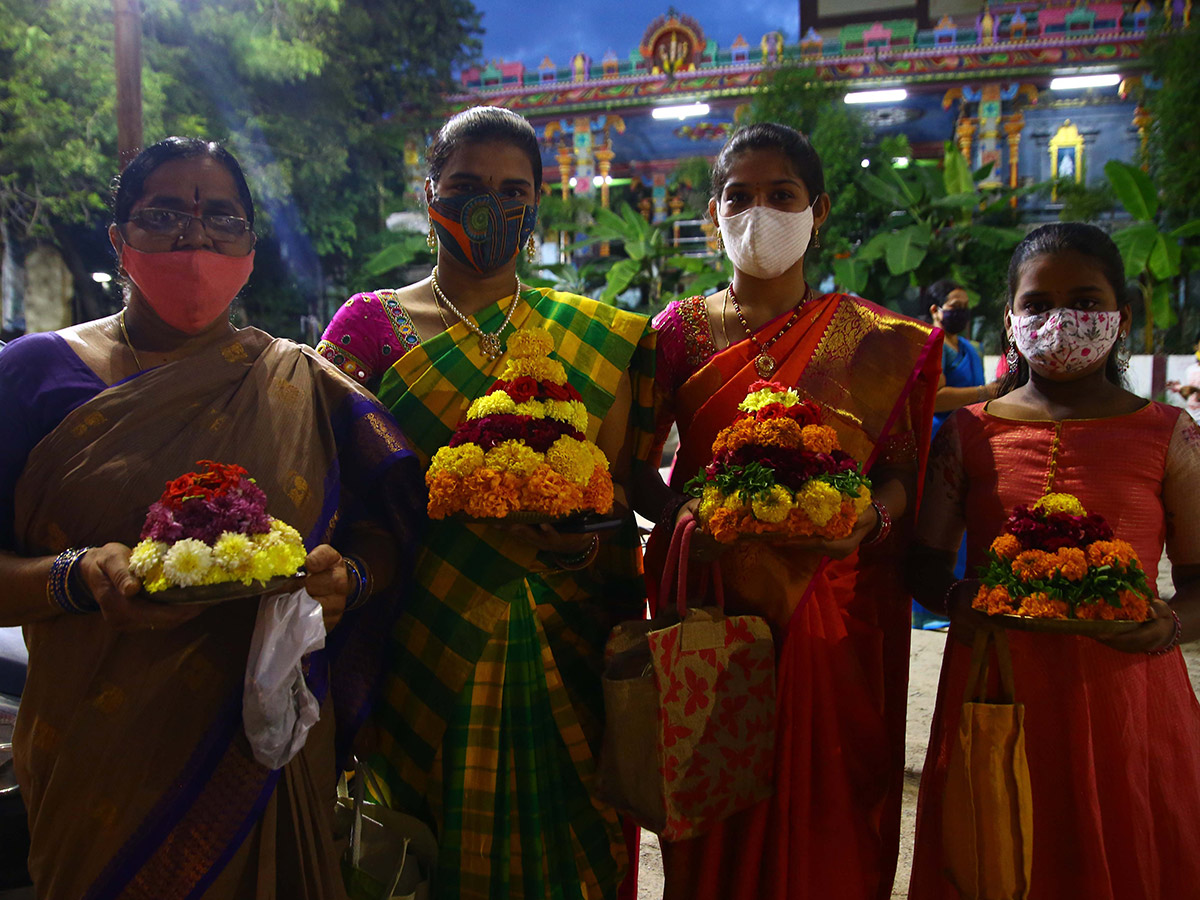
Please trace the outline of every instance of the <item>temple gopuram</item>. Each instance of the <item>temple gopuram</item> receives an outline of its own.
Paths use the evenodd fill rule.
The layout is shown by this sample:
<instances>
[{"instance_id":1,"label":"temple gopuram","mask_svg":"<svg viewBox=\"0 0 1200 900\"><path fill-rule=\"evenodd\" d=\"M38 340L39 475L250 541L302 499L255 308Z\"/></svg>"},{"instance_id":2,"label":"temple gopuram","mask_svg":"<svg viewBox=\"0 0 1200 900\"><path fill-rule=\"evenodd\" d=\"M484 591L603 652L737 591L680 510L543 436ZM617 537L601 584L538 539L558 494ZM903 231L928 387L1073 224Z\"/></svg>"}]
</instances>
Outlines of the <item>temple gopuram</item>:
<instances>
[{"instance_id":1,"label":"temple gopuram","mask_svg":"<svg viewBox=\"0 0 1200 900\"><path fill-rule=\"evenodd\" d=\"M529 119L542 137L546 179L554 190L607 200L612 181L634 178L649 188L648 212L656 220L670 214L667 178L683 159L714 156L772 67L794 65L809 68L862 103L867 122L879 137L903 132L917 158L941 158L945 140L955 140L975 168L993 162L992 179L1009 187L1052 178L1101 179L1108 159L1134 160L1150 121L1139 101L1153 87L1141 52L1148 35L1159 29L1187 26L1192 0L986 4L928 0L905 4L881 0L800 0L801 38L792 44L782 32L716 38L691 16L673 12L649 22L639 45L597 60L564 47L561 58L536 61L495 60L461 73L461 91L450 98L454 111L481 103L511 108Z\"/></svg>"}]
</instances>

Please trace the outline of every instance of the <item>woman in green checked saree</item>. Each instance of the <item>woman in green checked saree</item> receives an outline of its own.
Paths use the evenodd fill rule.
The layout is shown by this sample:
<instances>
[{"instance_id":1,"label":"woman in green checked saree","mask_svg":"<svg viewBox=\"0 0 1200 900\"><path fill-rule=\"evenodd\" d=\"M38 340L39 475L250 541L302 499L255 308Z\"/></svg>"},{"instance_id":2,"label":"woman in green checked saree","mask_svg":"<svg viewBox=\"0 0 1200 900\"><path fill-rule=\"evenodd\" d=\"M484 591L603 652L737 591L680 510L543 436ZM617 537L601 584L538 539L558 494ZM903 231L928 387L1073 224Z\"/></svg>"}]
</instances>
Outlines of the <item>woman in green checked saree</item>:
<instances>
[{"instance_id":1,"label":"woman in green checked saree","mask_svg":"<svg viewBox=\"0 0 1200 900\"><path fill-rule=\"evenodd\" d=\"M425 817L436 826L441 850L434 892L444 898L615 898L628 864L618 816L593 797L603 712L599 678L603 643L615 622L641 615L640 547L631 514L622 529L599 540L539 526L490 527L443 519L430 525L417 565L415 595L394 634L393 660L382 700L375 713L371 764L382 778L390 806ZM447 442L473 399L483 394L505 366L504 342L516 328L543 328L554 337L555 353L589 410L588 435L611 461L618 509L626 507L622 490L652 446L653 340L647 320L579 296L519 286L515 259L533 229L542 169L535 132L521 117L499 108L476 108L450 119L430 148L426 189L438 265L430 278L399 290L358 294L332 320L318 349L345 372L373 387L412 437L423 464Z\"/></svg>"}]
</instances>

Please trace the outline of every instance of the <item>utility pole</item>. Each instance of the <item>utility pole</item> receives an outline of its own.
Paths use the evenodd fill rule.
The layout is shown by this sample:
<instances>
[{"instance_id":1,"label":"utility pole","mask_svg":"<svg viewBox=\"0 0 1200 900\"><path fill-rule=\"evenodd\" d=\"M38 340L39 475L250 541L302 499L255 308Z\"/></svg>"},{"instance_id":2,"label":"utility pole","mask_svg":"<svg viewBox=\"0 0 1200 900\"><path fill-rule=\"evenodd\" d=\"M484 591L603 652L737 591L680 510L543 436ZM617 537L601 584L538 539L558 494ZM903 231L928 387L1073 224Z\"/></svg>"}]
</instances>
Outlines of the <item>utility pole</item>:
<instances>
[{"instance_id":1,"label":"utility pole","mask_svg":"<svg viewBox=\"0 0 1200 900\"><path fill-rule=\"evenodd\" d=\"M117 118L119 169L123 170L142 148L143 138L141 74L141 28L142 10L140 0L112 0L114 24L114 54L116 77Z\"/></svg>"}]
</instances>

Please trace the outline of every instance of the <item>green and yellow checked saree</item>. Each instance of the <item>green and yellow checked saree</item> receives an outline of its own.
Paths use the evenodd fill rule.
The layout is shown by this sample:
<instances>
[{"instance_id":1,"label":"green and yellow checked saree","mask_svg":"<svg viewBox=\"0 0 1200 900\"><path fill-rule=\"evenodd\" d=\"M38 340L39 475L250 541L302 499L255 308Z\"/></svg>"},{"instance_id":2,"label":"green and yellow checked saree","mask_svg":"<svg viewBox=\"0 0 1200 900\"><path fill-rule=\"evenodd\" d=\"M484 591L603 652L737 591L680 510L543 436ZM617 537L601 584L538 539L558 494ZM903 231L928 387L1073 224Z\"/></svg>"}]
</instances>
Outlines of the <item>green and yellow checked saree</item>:
<instances>
[{"instance_id":1,"label":"green and yellow checked saree","mask_svg":"<svg viewBox=\"0 0 1200 900\"><path fill-rule=\"evenodd\" d=\"M378 750L370 760L384 780L389 806L426 816L437 824L440 852L435 891L443 898L614 898L627 862L616 813L594 798L596 754L603 725L600 673L604 641L616 621L641 615L644 595L638 537L631 514L624 528L605 537L602 555L587 572L555 571L538 552L501 529L446 520L432 523L421 548L411 600L394 634L394 653L375 721ZM544 328L555 337L556 353L589 410L588 438L594 441L624 372L630 372L635 466L652 452L654 344L648 320L575 295L528 289L511 327ZM423 463L447 441L473 398L482 394L503 369L504 357L489 363L462 322L407 353L384 374L379 394L412 439ZM500 326L503 310L498 303L475 320L486 333Z\"/></svg>"}]
</instances>

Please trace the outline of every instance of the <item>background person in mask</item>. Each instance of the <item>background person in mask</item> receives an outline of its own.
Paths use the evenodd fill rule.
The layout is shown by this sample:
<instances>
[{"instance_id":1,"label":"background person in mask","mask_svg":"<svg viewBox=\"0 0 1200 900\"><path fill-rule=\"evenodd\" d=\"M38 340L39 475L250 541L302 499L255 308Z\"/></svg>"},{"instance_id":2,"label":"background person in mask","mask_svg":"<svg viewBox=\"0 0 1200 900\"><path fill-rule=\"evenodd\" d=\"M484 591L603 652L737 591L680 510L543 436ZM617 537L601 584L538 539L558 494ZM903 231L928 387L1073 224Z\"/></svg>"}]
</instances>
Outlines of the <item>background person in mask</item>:
<instances>
[{"instance_id":1,"label":"background person in mask","mask_svg":"<svg viewBox=\"0 0 1200 900\"><path fill-rule=\"evenodd\" d=\"M682 502L681 487L711 461L714 435L729 424L751 385L763 378L777 381L822 404L843 448L863 463L873 481L874 504L865 510L850 536L842 540L738 541L720 557L728 611L763 615L776 635L779 728L776 740L775 796L718 824L701 838L663 845L667 898L758 900L762 898L872 898L889 896L898 852L910 625L909 598L900 583L898 564L906 547L927 447L941 348L941 331L845 294L818 295L806 284L804 259L831 211L820 159L805 136L783 125L758 124L734 133L714 163L709 210L735 268L732 284L722 291L673 303L654 320L660 330L656 379L663 400L659 434L677 421L680 445L647 556L647 581L658 584L672 527L697 501Z\"/></svg>"},{"instance_id":2,"label":"background person in mask","mask_svg":"<svg viewBox=\"0 0 1200 900\"><path fill-rule=\"evenodd\" d=\"M599 676L604 642L613 625L644 612L638 536L631 513L618 531L600 535L560 533L548 525L496 527L447 518L430 523L417 564L415 597L393 633L393 662L375 720L379 745L369 761L385 783L392 807L432 820L439 838L440 857L434 881L435 896L447 898L613 897L628 861L617 816L593 796L595 764L603 715ZM413 437L423 464L446 443L473 400L485 393L506 365L505 343L516 328L544 329L554 338L556 355L589 410L588 434L610 459L618 510L627 507L625 492L633 469L651 450L653 338L648 319L575 295L521 286L515 269L533 228L542 182L541 154L533 127L509 110L480 106L453 116L429 147L426 192L437 263L430 277L408 287L357 294L336 313L318 347L328 358L364 383L378 384L379 396Z\"/></svg>"},{"instance_id":3,"label":"background person in mask","mask_svg":"<svg viewBox=\"0 0 1200 900\"><path fill-rule=\"evenodd\" d=\"M977 348L963 334L970 322L969 300L965 288L952 280L942 279L922 290L922 300L928 304L930 321L945 332L942 359L942 377L935 400L933 430L934 435L949 413L970 403L983 402L994 397L998 383L985 384L982 360Z\"/></svg>"},{"instance_id":4,"label":"background person in mask","mask_svg":"<svg viewBox=\"0 0 1200 900\"><path fill-rule=\"evenodd\" d=\"M1101 515L1137 553L1152 588L1162 550L1169 555L1176 592L1171 604L1152 599L1152 619L1131 631L1099 638L1009 630L1014 683L1024 716L1035 844L1028 895L1031 900L1076 897L1135 900L1193 897L1200 882L1200 856L1183 850L1200 842L1200 712L1178 644L1200 638L1200 518L1195 513L1195 486L1200 475L1200 430L1182 409L1139 397L1121 387L1118 348L1132 325L1120 252L1109 236L1094 225L1057 222L1034 230L1017 246L1010 263L1004 325L1012 343L1010 372L997 399L956 411L940 431L932 453L908 575L916 597L932 609L949 607L951 623L920 792L910 899L957 900L961 895L943 873L943 800L948 760L958 732L977 616L968 608L980 582L954 580L951 562L965 532L972 567L982 562L1015 506L1030 506L1048 491L1074 494L1089 513Z\"/></svg>"},{"instance_id":5,"label":"background person in mask","mask_svg":"<svg viewBox=\"0 0 1200 900\"><path fill-rule=\"evenodd\" d=\"M334 724L354 724L378 674L379 634L395 616L402 543L422 514L417 467L393 422L371 397L306 348L228 323L228 306L252 269L254 209L241 169L219 144L172 137L143 150L119 177L110 236L126 278L126 306L119 314L54 332L20 337L0 351L0 417L6 424L0 466L0 625L24 625L30 665L14 736L15 769L28 808L31 837L29 868L39 898L74 900L84 896L344 897L329 823L335 794ZM240 718L244 676L258 605L253 599L206 606L169 606L147 600L128 564L148 509L168 481L194 469L201 458L243 465L266 492L271 514L299 528L308 548L306 588L322 605L331 628L351 599L364 604L331 633L326 649L309 656L309 678L323 710L302 751L281 770L269 771L253 759ZM351 573L338 550L355 555L362 580Z\"/></svg>"}]
</instances>

